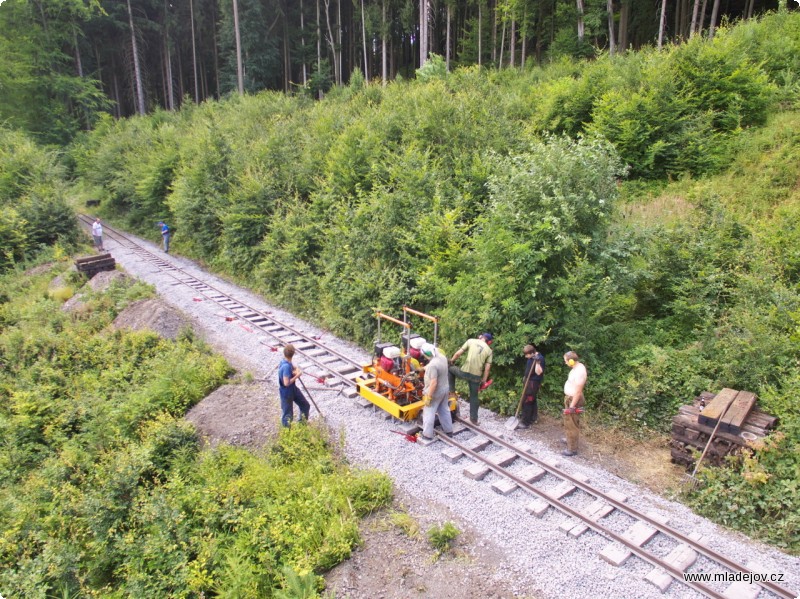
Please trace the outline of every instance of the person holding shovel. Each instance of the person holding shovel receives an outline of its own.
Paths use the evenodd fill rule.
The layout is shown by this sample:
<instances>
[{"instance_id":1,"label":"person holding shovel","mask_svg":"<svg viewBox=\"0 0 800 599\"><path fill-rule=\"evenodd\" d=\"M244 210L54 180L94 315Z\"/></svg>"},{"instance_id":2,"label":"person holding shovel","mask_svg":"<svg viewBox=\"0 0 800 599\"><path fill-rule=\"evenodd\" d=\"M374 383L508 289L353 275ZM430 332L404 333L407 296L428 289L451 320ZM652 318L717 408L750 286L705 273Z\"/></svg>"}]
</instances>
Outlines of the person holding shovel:
<instances>
[{"instance_id":1,"label":"person holding shovel","mask_svg":"<svg viewBox=\"0 0 800 599\"><path fill-rule=\"evenodd\" d=\"M543 355L539 353L535 345L529 344L523 348L523 353L527 360L523 377L523 382L528 381L523 393L522 418L519 428L524 429L529 429L531 425L538 422L538 393L542 384L545 364L545 360Z\"/></svg>"},{"instance_id":2,"label":"person holding shovel","mask_svg":"<svg viewBox=\"0 0 800 599\"><path fill-rule=\"evenodd\" d=\"M302 371L292 365L292 360L296 350L292 344L287 344L283 349L284 358L279 365L278 374L279 390L282 414L281 418L281 422L284 427L289 427L293 419L293 404L297 404L301 413L300 420L309 420L310 404L305 398L301 391L297 388L296 383L302 374Z\"/></svg>"},{"instance_id":3,"label":"person holding shovel","mask_svg":"<svg viewBox=\"0 0 800 599\"><path fill-rule=\"evenodd\" d=\"M567 443L567 447L561 454L569 457L577 455L580 426L580 415L583 411L584 401L584 389L588 376L586 368L579 360L577 353L569 350L563 357L565 364L571 369L564 387L564 404L563 417Z\"/></svg>"}]
</instances>

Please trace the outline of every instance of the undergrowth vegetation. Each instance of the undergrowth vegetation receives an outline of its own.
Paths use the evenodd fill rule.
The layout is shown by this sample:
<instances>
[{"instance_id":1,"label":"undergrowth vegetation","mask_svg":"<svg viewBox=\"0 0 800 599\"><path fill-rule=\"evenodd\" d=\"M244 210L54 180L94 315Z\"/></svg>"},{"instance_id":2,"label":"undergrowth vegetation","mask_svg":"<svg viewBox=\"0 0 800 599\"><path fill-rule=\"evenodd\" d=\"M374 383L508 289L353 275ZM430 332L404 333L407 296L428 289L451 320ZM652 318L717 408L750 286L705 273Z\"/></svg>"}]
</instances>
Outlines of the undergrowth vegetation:
<instances>
[{"instance_id":1,"label":"undergrowth vegetation","mask_svg":"<svg viewBox=\"0 0 800 599\"><path fill-rule=\"evenodd\" d=\"M40 147L24 133L10 130L0 124L0 273L24 261L48 246L59 243L66 248L73 247L77 239L77 226L74 214L66 199L69 188L65 179L66 169L62 163L60 153L53 150Z\"/></svg>"},{"instance_id":2,"label":"undergrowth vegetation","mask_svg":"<svg viewBox=\"0 0 800 599\"><path fill-rule=\"evenodd\" d=\"M468 337L489 329L495 334L494 386L482 394L482 402L503 413L513 409L523 343L535 341L550 357L543 395L557 398L564 376L558 356L568 349L576 349L589 366L588 407L633 429L666 431L677 408L700 392L725 386L757 392L764 409L780 417L785 437L753 457L765 475L742 480L740 465L714 473L710 484L716 495L697 496L697 505L729 524L751 530L757 521L780 519L784 527L760 528L760 535L799 552L797 495L789 492L798 482L798 411L792 394L800 377L800 243L798 181L800 174L800 14L783 12L720 30L712 41L696 38L660 52L652 49L589 61L565 60L520 72L468 68L449 73L431 63L416 80L382 87L360 83L332 91L321 103L268 92L124 121L107 120L71 148L71 159L85 195L101 197L104 214L156 239L155 222L164 217L177 227L174 248L245 281L280 303L366 345L375 337L372 309L396 313L404 303L443 317L442 346L450 354Z\"/></svg>"},{"instance_id":3,"label":"undergrowth vegetation","mask_svg":"<svg viewBox=\"0 0 800 599\"><path fill-rule=\"evenodd\" d=\"M17 272L0 276L0 517L0 589L8 597L266 597L282 588L319 590L319 574L345 558L359 541L357 519L391 500L390 481L382 474L353 471L340 462L325 431L308 425L286 430L263 457L233 446L201 451L196 430L181 418L187 409L224 381L230 370L225 361L187 335L172 343L150 332L115 331L107 326L124 305L153 292L141 285L112 287L109 291L85 296L88 307L71 314L59 310L60 301L47 293L48 283L62 267L45 274L27 275Z\"/></svg>"}]
</instances>

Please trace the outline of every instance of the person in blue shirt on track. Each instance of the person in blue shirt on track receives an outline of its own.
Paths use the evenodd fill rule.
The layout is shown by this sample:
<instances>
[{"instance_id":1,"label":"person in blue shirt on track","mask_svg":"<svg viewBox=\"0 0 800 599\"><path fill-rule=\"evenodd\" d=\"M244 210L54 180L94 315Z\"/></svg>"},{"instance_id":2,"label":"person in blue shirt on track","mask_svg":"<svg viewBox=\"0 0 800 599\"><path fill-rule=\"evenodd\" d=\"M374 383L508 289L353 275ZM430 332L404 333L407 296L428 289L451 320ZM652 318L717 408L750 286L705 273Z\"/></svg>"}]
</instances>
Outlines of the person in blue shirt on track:
<instances>
[{"instance_id":1,"label":"person in blue shirt on track","mask_svg":"<svg viewBox=\"0 0 800 599\"><path fill-rule=\"evenodd\" d=\"M159 221L158 225L161 227L161 232L163 244L163 248L165 253L169 253L169 247L171 232L169 227L164 221Z\"/></svg>"},{"instance_id":2,"label":"person in blue shirt on track","mask_svg":"<svg viewBox=\"0 0 800 599\"><path fill-rule=\"evenodd\" d=\"M279 365L278 376L279 388L282 414L281 422L284 427L289 427L293 419L293 404L297 404L301 412L300 420L309 420L310 405L300 390L296 387L296 382L302 374L302 371L292 365L292 360L296 350L292 344L287 344L283 349L284 358Z\"/></svg>"}]
</instances>

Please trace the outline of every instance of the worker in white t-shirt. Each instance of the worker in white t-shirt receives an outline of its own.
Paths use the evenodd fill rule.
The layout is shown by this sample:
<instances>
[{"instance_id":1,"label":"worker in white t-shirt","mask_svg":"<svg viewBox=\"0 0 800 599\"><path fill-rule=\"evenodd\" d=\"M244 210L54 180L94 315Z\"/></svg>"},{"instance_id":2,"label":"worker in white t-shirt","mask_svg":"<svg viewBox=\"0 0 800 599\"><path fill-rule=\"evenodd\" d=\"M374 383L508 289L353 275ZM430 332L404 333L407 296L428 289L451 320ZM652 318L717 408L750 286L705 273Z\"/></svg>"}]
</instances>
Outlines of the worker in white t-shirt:
<instances>
[{"instance_id":1,"label":"worker in white t-shirt","mask_svg":"<svg viewBox=\"0 0 800 599\"><path fill-rule=\"evenodd\" d=\"M101 251L105 251L103 245L103 230L101 222L98 217L92 225L92 234L95 246L97 250Z\"/></svg>"},{"instance_id":2,"label":"worker in white t-shirt","mask_svg":"<svg viewBox=\"0 0 800 599\"><path fill-rule=\"evenodd\" d=\"M588 375L586 368L574 351L568 351L564 356L564 362L571 369L564 387L564 406L563 417L567 443L567 448L561 453L568 457L577 455L580 426L580 415L583 411L585 401L584 390Z\"/></svg>"}]
</instances>

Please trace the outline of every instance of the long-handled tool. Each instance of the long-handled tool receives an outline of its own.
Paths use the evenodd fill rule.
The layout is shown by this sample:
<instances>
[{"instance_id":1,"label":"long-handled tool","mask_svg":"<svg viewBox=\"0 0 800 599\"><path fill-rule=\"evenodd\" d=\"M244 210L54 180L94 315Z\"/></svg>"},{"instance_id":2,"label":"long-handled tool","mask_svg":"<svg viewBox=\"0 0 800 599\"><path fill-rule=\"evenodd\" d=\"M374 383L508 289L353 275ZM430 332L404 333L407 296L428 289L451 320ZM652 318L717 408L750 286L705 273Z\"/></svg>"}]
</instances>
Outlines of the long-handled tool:
<instances>
[{"instance_id":1,"label":"long-handled tool","mask_svg":"<svg viewBox=\"0 0 800 599\"><path fill-rule=\"evenodd\" d=\"M536 367L536 361L535 358L533 363L524 383L522 392L515 415L506 421L505 428L510 431L515 431L519 424L518 416L522 405L530 378Z\"/></svg>"},{"instance_id":2,"label":"long-handled tool","mask_svg":"<svg viewBox=\"0 0 800 599\"><path fill-rule=\"evenodd\" d=\"M695 466L692 473L689 475L685 475L685 481L695 487L699 485L700 481L695 476L720 426L725 415L733 402L731 401L725 408L719 417L715 426L704 448L702 453Z\"/></svg>"},{"instance_id":3,"label":"long-handled tool","mask_svg":"<svg viewBox=\"0 0 800 599\"><path fill-rule=\"evenodd\" d=\"M301 385L305 393L319 414L321 419L325 421L324 415L322 414L313 398L301 378L296 379Z\"/></svg>"}]
</instances>

